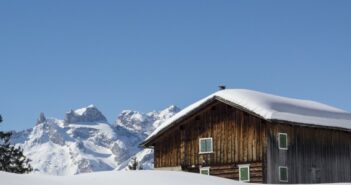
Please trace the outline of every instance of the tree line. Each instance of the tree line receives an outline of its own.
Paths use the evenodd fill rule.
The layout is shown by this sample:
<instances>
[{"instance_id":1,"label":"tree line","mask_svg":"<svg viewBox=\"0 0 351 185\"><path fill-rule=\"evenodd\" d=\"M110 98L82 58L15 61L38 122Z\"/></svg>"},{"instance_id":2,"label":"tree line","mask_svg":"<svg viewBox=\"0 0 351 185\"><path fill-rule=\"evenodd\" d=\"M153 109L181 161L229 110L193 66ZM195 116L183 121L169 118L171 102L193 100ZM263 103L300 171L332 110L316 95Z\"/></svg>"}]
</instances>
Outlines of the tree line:
<instances>
[{"instance_id":1,"label":"tree line","mask_svg":"<svg viewBox=\"0 0 351 185\"><path fill-rule=\"evenodd\" d=\"M29 165L30 160L23 154L23 149L20 148L15 146L10 143L10 139L12 135L12 132L8 132L0 131L0 171L4 171L6 172L23 174L24 173L28 173L32 171L33 170L30 164ZM0 123L2 123L3 119L1 115L0 116Z\"/></svg>"}]
</instances>

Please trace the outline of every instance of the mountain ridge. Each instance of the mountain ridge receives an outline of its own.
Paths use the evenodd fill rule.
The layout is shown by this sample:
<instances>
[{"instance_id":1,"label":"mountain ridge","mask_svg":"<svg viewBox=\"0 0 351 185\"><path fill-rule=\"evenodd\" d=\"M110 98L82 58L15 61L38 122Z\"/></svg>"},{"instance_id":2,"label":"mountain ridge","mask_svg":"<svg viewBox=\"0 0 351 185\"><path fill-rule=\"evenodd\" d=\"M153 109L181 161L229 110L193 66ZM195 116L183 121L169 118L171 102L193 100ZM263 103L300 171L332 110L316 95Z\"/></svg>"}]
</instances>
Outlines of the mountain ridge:
<instances>
[{"instance_id":1,"label":"mountain ridge","mask_svg":"<svg viewBox=\"0 0 351 185\"><path fill-rule=\"evenodd\" d=\"M139 162L141 168L146 169L153 168L153 151L149 149L142 149L138 147L139 143L143 140L161 123L172 116L180 110L177 106L172 105L160 111L154 111L146 113L130 110L125 110L120 113L114 124L110 124L100 110L95 105L84 107L66 112L64 119L51 118L47 118L44 113L40 113L39 117L34 127L17 132L13 130L13 136L11 139L11 143L23 148L25 155L30 159L35 172L53 175L68 175L98 171L123 170L127 168L131 158L136 158Z\"/></svg>"}]
</instances>

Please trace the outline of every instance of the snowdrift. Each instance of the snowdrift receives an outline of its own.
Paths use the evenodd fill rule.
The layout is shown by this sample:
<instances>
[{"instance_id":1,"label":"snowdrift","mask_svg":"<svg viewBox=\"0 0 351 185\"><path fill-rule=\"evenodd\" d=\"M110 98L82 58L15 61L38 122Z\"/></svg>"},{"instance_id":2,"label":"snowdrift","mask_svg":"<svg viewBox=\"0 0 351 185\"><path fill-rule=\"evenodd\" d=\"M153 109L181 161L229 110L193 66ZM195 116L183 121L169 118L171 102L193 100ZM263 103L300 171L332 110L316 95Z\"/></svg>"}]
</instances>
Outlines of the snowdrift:
<instances>
[{"instance_id":1,"label":"snowdrift","mask_svg":"<svg viewBox=\"0 0 351 185\"><path fill-rule=\"evenodd\" d=\"M246 183L244 183L222 178L191 173L181 172L160 171L145 170L141 171L122 171L102 172L98 172L85 174L66 176L52 176L40 174L31 174L23 175L0 172L0 185L75 185L79 184L90 185L114 185L118 184L125 185L139 185L143 184L150 185L242 185ZM351 183L343 183L346 185ZM341 185L341 183L337 185Z\"/></svg>"}]
</instances>

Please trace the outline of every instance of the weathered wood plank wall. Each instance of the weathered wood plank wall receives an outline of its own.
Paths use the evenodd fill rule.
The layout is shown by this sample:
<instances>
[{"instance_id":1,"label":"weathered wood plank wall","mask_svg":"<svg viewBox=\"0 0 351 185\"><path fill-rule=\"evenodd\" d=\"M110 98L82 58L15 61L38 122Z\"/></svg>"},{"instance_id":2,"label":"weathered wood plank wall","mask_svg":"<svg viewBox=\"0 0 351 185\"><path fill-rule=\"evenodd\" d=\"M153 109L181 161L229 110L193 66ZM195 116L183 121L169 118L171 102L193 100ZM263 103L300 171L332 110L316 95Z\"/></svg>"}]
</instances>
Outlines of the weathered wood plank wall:
<instances>
[{"instance_id":1,"label":"weathered wood plank wall","mask_svg":"<svg viewBox=\"0 0 351 185\"><path fill-rule=\"evenodd\" d=\"M265 155L264 145L265 137L265 122L259 118L249 114L243 111L218 101L215 101L207 107L185 120L176 127L162 135L155 143L155 168L161 167L182 166L184 169L197 168L201 166L218 166L230 164L234 168L238 164L258 163L263 164L263 160ZM209 154L199 154L199 138L205 138L208 137L213 137L213 153ZM258 179L263 180L262 174Z\"/></svg>"},{"instance_id":2,"label":"weathered wood plank wall","mask_svg":"<svg viewBox=\"0 0 351 185\"><path fill-rule=\"evenodd\" d=\"M211 166L210 174L228 178L238 179L237 164L262 164L258 167L252 168L253 172L252 182L279 183L279 166L288 166L288 183L317 183L340 182L351 182L351 132L322 128L318 128L308 127L296 124L267 121L245 111L226 104L219 101L214 101L181 122L175 127L166 132L154 141L153 146L155 146L155 168L163 167L182 166L183 170L198 172L200 166ZM214 152L210 154L199 154L199 138L204 137L213 137L213 142ZM279 150L277 137L279 132L287 133L289 145L288 150Z\"/></svg>"},{"instance_id":3,"label":"weathered wood plank wall","mask_svg":"<svg viewBox=\"0 0 351 185\"><path fill-rule=\"evenodd\" d=\"M280 123L273 123L268 125L268 134L269 132L267 151L267 183L279 183L279 177L278 166L288 166L288 183L320 183L343 182L351 182L351 135L349 132L320 128L316 128ZM279 150L277 137L279 132L284 132L288 134L288 150Z\"/></svg>"}]
</instances>

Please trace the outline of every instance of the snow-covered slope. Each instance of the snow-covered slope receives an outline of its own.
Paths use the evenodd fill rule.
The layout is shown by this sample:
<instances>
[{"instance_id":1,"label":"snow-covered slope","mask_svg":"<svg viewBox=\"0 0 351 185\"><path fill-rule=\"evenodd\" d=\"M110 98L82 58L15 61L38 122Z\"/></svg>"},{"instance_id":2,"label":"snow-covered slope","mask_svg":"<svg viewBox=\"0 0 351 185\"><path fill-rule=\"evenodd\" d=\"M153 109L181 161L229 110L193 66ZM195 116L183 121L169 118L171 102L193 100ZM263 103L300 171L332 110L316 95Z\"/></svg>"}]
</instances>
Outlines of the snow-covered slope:
<instances>
[{"instance_id":1,"label":"snow-covered slope","mask_svg":"<svg viewBox=\"0 0 351 185\"><path fill-rule=\"evenodd\" d=\"M29 175L12 174L4 172L0 172L0 184L9 185L75 185L79 184L86 185L114 185L118 184L127 185L198 185L243 185L248 184L240 182L223 178L213 176L203 175L195 173L178 172L170 171L143 170L141 171L126 171L102 172L86 174L82 174L73 176L49 176L38 174L27 174ZM350 185L350 183L335 183L335 185ZM317 184L320 185L328 185L326 184Z\"/></svg>"},{"instance_id":2,"label":"snow-covered slope","mask_svg":"<svg viewBox=\"0 0 351 185\"><path fill-rule=\"evenodd\" d=\"M48 176L39 174L35 174L23 175L0 172L0 184L3 185L75 185L79 184L86 185L114 185L118 184L125 185L139 185L143 184L148 185L213 185L242 185L242 183L235 181L217 177L197 174L193 173L177 172L160 171L146 170L140 171L124 171L104 172L85 174L78 175L72 176Z\"/></svg>"},{"instance_id":3,"label":"snow-covered slope","mask_svg":"<svg viewBox=\"0 0 351 185\"><path fill-rule=\"evenodd\" d=\"M123 111L118 118L115 125L109 124L103 114L94 106L90 106L67 112L64 120L53 118L47 118L41 113L36 124L33 128L19 132L14 132L11 142L22 147L26 156L32 160L31 164L37 172L55 175L66 175L83 173L97 171L117 170L126 169L131 158L135 156L143 169L149 169L153 167L153 155L152 150L147 149L143 150L138 147L139 143L163 121L168 118L174 115L179 110L176 106L171 106L159 112L154 111L146 114L134 111Z\"/></svg>"}]
</instances>

